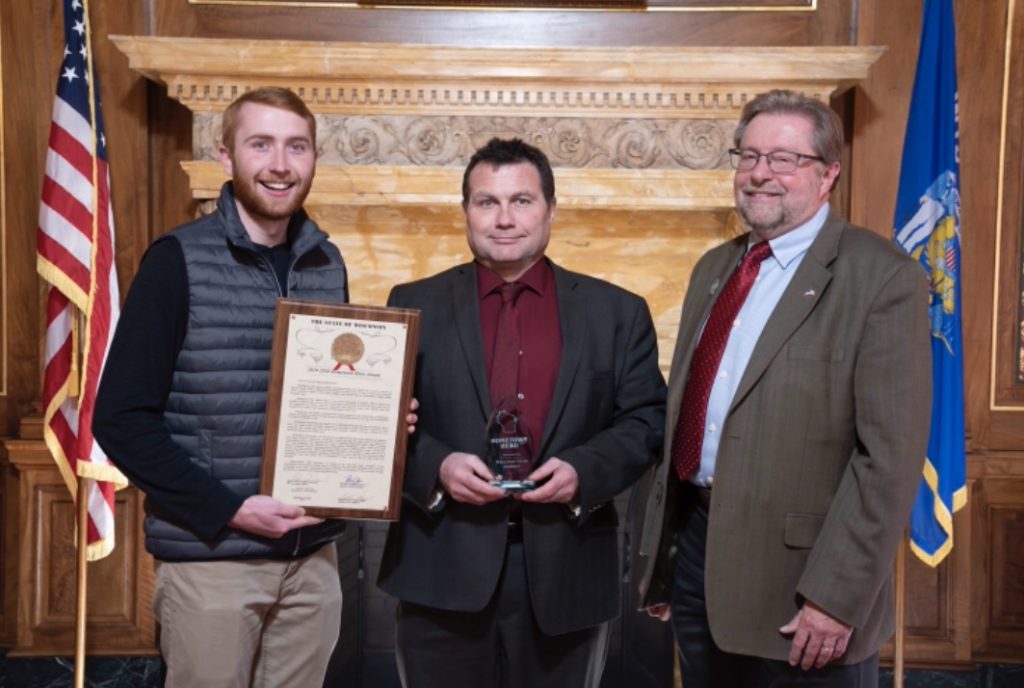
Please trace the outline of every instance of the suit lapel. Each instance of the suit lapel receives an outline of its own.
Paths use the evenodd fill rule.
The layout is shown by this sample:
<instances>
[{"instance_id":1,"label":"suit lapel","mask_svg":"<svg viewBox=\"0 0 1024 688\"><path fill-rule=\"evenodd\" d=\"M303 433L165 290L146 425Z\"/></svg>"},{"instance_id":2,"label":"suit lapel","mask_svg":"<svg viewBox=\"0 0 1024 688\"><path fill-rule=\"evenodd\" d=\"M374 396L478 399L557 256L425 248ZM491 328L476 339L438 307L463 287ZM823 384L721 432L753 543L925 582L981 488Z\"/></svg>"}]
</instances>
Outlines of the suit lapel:
<instances>
[{"instance_id":1,"label":"suit lapel","mask_svg":"<svg viewBox=\"0 0 1024 688\"><path fill-rule=\"evenodd\" d=\"M459 278L453 283L452 296L453 301L452 306L455 321L457 337L462 348L464 355L483 416L489 416L491 408L483 343L475 262L461 266Z\"/></svg>"},{"instance_id":2,"label":"suit lapel","mask_svg":"<svg viewBox=\"0 0 1024 688\"><path fill-rule=\"evenodd\" d=\"M733 399L730 410L736 407L750 391L766 370L779 351L819 303L825 289L833 277L830 266L837 254L839 239L845 222L831 214L812 244L792 280L786 289L767 322L756 344Z\"/></svg>"},{"instance_id":3,"label":"suit lapel","mask_svg":"<svg viewBox=\"0 0 1024 688\"><path fill-rule=\"evenodd\" d=\"M547 416L539 454L543 455L549 443L558 419L563 411L573 385L582 356L583 347L587 336L586 302L580 291L577 278L567 271L552 263L558 302L559 317L562 339L562 356L549 410Z\"/></svg>"}]
</instances>

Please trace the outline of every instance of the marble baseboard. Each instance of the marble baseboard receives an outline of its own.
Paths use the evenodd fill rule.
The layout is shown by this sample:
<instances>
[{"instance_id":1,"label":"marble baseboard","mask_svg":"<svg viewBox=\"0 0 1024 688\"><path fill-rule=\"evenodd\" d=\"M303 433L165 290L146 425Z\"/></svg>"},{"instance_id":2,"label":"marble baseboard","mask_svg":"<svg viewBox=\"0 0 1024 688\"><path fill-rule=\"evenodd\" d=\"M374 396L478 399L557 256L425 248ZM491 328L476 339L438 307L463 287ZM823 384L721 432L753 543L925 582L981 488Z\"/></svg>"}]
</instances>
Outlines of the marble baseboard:
<instances>
[{"instance_id":1,"label":"marble baseboard","mask_svg":"<svg viewBox=\"0 0 1024 688\"><path fill-rule=\"evenodd\" d=\"M159 657L98 657L86 659L86 685L90 688L160 688L162 663ZM1019 688L1024 685L1024 665L980 665L974 672L908 670L904 682L904 688ZM30 658L9 658L0 650L0 688L70 688L73 684L74 663L72 658L62 657ZM389 682L382 677L364 676L363 688L381 688ZM892 670L884 669L880 673L879 688L892 688ZM399 685L395 676L394 685Z\"/></svg>"},{"instance_id":2,"label":"marble baseboard","mask_svg":"<svg viewBox=\"0 0 1024 688\"><path fill-rule=\"evenodd\" d=\"M90 688L159 688L162 684L162 660L158 657L92 657L86 659L86 685ZM9 658L0 650L0 688L70 688L74 683L74 658L67 657Z\"/></svg>"},{"instance_id":3,"label":"marble baseboard","mask_svg":"<svg viewBox=\"0 0 1024 688\"><path fill-rule=\"evenodd\" d=\"M1021 688L1024 684L1024 665L979 665L974 672L907 670L904 680L904 688ZM880 673L879 688L891 688L893 684L893 671L884 668Z\"/></svg>"}]
</instances>

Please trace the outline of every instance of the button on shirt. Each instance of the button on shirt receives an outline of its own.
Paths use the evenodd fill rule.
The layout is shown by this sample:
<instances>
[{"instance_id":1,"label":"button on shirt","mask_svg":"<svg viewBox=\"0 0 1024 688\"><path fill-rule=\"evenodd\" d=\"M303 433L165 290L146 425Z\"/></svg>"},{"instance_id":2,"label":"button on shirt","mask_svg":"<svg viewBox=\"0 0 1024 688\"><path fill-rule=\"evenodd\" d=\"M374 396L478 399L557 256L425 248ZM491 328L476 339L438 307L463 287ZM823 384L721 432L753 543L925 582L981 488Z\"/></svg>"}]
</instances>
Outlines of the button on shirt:
<instances>
[{"instance_id":1,"label":"button on shirt","mask_svg":"<svg viewBox=\"0 0 1024 688\"><path fill-rule=\"evenodd\" d=\"M753 351L767 322L811 245L823 226L828 215L829 205L825 204L808 222L770 241L772 256L762 262L758 276L735 320L710 393L699 469L693 480L697 485L712 486L716 459L722 430L735 394Z\"/></svg>"}]
</instances>

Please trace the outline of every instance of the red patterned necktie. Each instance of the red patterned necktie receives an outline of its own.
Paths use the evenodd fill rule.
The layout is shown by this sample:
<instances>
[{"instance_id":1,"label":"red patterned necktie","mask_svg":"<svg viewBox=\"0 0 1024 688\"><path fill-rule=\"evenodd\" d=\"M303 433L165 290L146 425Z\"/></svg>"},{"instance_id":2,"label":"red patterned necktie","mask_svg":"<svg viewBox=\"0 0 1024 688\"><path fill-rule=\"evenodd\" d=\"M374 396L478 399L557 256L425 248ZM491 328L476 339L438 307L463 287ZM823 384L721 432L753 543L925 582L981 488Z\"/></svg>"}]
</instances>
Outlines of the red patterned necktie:
<instances>
[{"instance_id":1,"label":"red patterned necktie","mask_svg":"<svg viewBox=\"0 0 1024 688\"><path fill-rule=\"evenodd\" d=\"M495 336L495 342L489 377L492 407L503 403L514 409L513 396L518 392L520 353L521 346L516 304L518 297L527 286L522 282L505 282L499 288L502 301L498 314Z\"/></svg>"},{"instance_id":2,"label":"red patterned necktie","mask_svg":"<svg viewBox=\"0 0 1024 688\"><path fill-rule=\"evenodd\" d=\"M672 464L680 480L686 480L699 468L710 392L734 322L758 274L762 262L772 254L767 240L754 245L746 254L721 291L710 313L691 361L682 399L672 447Z\"/></svg>"}]
</instances>

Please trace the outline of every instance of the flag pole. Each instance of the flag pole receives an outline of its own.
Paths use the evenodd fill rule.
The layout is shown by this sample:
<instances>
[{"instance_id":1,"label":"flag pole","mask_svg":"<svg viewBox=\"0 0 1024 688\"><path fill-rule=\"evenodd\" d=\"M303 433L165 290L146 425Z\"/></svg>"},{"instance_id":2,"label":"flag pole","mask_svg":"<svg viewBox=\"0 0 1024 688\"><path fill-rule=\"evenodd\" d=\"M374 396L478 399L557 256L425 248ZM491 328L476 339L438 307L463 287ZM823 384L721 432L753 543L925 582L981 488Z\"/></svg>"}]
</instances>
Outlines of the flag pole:
<instances>
[{"instance_id":1,"label":"flag pole","mask_svg":"<svg viewBox=\"0 0 1024 688\"><path fill-rule=\"evenodd\" d=\"M75 659L74 688L84 688L85 672L85 653L87 609L87 560L88 538L88 478L79 476L77 480L77 533L78 533L76 586L77 590L75 634Z\"/></svg>"},{"instance_id":2,"label":"flag pole","mask_svg":"<svg viewBox=\"0 0 1024 688\"><path fill-rule=\"evenodd\" d=\"M78 511L77 592L75 646L75 677L74 688L84 688L85 676L88 571L88 549L89 501L91 480L78 474L77 506ZM85 60L89 116L92 139L91 154L92 172L92 243L93 255L91 262L94 271L99 217L98 189L99 179L96 133L98 124L94 63L92 50L89 0L82 0L86 56ZM84 393L86 372L82 370L79 390ZM93 288L89 290L89 312L92 313ZM76 456L76 474L80 459ZM92 346L91 337L86 346Z\"/></svg>"},{"instance_id":3,"label":"flag pole","mask_svg":"<svg viewBox=\"0 0 1024 688\"><path fill-rule=\"evenodd\" d=\"M895 564L895 601L896 631L894 645L894 665L893 688L903 688L904 682L905 603L906 554L907 544L906 530L898 547Z\"/></svg>"}]
</instances>

